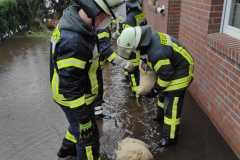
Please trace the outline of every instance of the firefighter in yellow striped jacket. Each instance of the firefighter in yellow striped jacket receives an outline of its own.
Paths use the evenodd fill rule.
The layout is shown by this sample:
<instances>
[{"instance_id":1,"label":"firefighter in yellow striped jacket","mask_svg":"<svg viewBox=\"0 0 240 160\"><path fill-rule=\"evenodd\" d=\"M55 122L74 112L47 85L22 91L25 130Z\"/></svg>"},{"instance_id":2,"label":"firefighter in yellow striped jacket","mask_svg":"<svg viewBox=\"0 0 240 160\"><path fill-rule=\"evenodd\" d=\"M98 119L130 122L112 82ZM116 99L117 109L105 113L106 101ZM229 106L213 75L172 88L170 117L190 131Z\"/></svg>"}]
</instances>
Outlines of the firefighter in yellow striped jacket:
<instances>
[{"instance_id":1,"label":"firefighter in yellow striped jacket","mask_svg":"<svg viewBox=\"0 0 240 160\"><path fill-rule=\"evenodd\" d=\"M147 23L146 19L143 12L142 4L143 4L142 0L128 0L126 4L127 10L127 16L125 20L121 25L120 29L122 30L129 27L140 26L146 25ZM125 76L130 80L131 89L132 91L136 96L137 97L139 96L137 92L139 84L139 71L138 67L140 62L140 56L139 52L136 52L136 54L132 54L130 58L130 61L135 65L135 69L130 73L129 73L126 71L124 71Z\"/></svg>"},{"instance_id":2,"label":"firefighter in yellow striped jacket","mask_svg":"<svg viewBox=\"0 0 240 160\"><path fill-rule=\"evenodd\" d=\"M154 95L161 95L158 100L158 111L161 115L158 117L159 123L163 122L162 134L162 138L160 141L160 147L167 147L168 145L176 143L177 135L179 128L181 117L181 112L183 105L183 101L185 92L187 88L190 84L192 80L193 76L193 59L190 53L174 38L164 33L158 32L153 32L150 26L145 26L141 27L140 26L136 27L131 27L123 30L120 36L117 41L118 49L118 54L126 59L130 57L132 52L140 51L141 56L146 55L147 67L142 67L148 69L154 72L156 77L155 86L151 91L154 91ZM143 91L139 91L140 96Z\"/></svg>"},{"instance_id":3,"label":"firefighter in yellow striped jacket","mask_svg":"<svg viewBox=\"0 0 240 160\"><path fill-rule=\"evenodd\" d=\"M110 16L115 17L114 10L125 2L122 0L75 0L76 4L68 7L64 12L57 27L53 32L51 39L50 60L50 80L53 99L61 108L64 112L69 123L69 127L60 149L58 153L58 157L67 159L71 157L76 157L76 160L99 160L99 137L94 115L93 111L94 103L98 100L101 77L99 65L99 53L97 50L97 40L96 27L100 26L102 21Z\"/></svg>"}]
</instances>

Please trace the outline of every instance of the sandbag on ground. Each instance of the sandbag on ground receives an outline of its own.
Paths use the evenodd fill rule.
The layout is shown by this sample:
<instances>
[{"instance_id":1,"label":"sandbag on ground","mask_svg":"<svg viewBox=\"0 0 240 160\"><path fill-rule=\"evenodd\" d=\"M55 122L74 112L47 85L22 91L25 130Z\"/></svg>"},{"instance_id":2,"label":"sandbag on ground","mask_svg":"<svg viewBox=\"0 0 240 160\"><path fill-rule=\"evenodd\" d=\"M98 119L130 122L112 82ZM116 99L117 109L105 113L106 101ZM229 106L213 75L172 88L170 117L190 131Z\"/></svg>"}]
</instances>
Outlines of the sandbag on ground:
<instances>
[{"instance_id":1,"label":"sandbag on ground","mask_svg":"<svg viewBox=\"0 0 240 160\"><path fill-rule=\"evenodd\" d=\"M116 152L117 157L116 160L153 160L153 156L149 150L148 147L149 146L142 141L134 138L129 138L129 137L124 139L118 143L118 148Z\"/></svg>"},{"instance_id":2,"label":"sandbag on ground","mask_svg":"<svg viewBox=\"0 0 240 160\"><path fill-rule=\"evenodd\" d=\"M146 64L141 61L139 66L140 74L140 78L139 91L139 95L146 95L151 92L151 91L154 87L156 80L156 75L153 70L148 69L150 70L143 69L146 68Z\"/></svg>"}]
</instances>

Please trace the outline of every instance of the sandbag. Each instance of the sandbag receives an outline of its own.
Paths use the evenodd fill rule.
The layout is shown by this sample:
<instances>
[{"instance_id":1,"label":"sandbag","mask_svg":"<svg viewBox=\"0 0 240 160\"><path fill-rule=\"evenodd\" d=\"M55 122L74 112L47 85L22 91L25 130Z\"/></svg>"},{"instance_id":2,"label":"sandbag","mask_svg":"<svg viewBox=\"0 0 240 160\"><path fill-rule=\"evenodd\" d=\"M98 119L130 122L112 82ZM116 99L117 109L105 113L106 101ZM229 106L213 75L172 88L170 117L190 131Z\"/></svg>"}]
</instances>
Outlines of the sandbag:
<instances>
[{"instance_id":1,"label":"sandbag","mask_svg":"<svg viewBox=\"0 0 240 160\"><path fill-rule=\"evenodd\" d=\"M118 143L118 148L116 152L116 160L153 160L153 156L149 150L148 147L149 146L142 141L134 138L131 138L127 137Z\"/></svg>"},{"instance_id":2,"label":"sandbag","mask_svg":"<svg viewBox=\"0 0 240 160\"><path fill-rule=\"evenodd\" d=\"M139 66L140 74L140 80L138 94L141 95L146 95L151 92L152 88L153 89L156 82L156 75L154 71L150 69L146 69L146 63L145 65L144 62L141 61ZM145 67L143 67L144 65Z\"/></svg>"}]
</instances>

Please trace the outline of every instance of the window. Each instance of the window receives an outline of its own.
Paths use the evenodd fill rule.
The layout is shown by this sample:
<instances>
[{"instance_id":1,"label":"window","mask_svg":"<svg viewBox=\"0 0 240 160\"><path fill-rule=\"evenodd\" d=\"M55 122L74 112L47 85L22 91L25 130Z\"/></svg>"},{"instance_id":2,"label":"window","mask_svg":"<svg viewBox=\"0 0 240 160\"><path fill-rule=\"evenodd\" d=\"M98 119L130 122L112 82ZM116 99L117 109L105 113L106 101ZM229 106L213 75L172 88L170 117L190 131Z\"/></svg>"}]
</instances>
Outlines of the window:
<instances>
[{"instance_id":1,"label":"window","mask_svg":"<svg viewBox=\"0 0 240 160\"><path fill-rule=\"evenodd\" d=\"M238 39L240 39L240 0L225 0L224 5L224 9L222 19L222 26L221 28L222 32L223 32L234 37Z\"/></svg>"}]
</instances>

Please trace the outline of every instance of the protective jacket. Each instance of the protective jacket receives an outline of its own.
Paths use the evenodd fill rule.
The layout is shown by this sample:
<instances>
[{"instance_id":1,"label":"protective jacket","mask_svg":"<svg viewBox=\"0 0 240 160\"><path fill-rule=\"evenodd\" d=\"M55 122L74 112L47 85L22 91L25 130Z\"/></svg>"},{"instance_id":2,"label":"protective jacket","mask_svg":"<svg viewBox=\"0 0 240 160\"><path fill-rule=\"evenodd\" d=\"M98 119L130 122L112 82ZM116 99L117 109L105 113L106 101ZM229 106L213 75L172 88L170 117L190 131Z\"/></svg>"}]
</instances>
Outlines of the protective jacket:
<instances>
[{"instance_id":1,"label":"protective jacket","mask_svg":"<svg viewBox=\"0 0 240 160\"><path fill-rule=\"evenodd\" d=\"M157 76L157 84L156 86L159 91L166 92L182 90L189 86L190 82L192 81L193 73L193 60L192 56L188 52L176 39L164 33L158 32L152 32L150 28L146 27L143 31L143 35L140 43L141 45L141 54L147 54L148 60L148 66L156 72Z\"/></svg>"},{"instance_id":2,"label":"protective jacket","mask_svg":"<svg viewBox=\"0 0 240 160\"><path fill-rule=\"evenodd\" d=\"M54 31L52 37L51 42L50 73L52 89L53 99L59 104L66 107L73 108L77 108L85 105L89 105L93 103L95 99L98 95L99 89L99 61L99 55L95 46L97 36L96 35L95 31L88 27L80 18L77 13L77 8L73 6L66 9L61 19L59 24Z\"/></svg>"},{"instance_id":3,"label":"protective jacket","mask_svg":"<svg viewBox=\"0 0 240 160\"><path fill-rule=\"evenodd\" d=\"M97 46L98 44L98 50L100 54L100 60L101 66L104 65L104 64L106 61L112 63L114 59L118 56L114 50L113 51L112 46L110 42L111 34L110 36L110 31L107 29L98 29L97 32L98 41Z\"/></svg>"}]
</instances>

